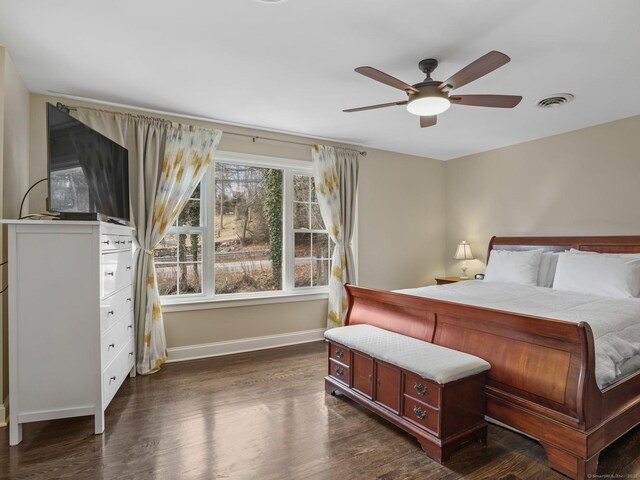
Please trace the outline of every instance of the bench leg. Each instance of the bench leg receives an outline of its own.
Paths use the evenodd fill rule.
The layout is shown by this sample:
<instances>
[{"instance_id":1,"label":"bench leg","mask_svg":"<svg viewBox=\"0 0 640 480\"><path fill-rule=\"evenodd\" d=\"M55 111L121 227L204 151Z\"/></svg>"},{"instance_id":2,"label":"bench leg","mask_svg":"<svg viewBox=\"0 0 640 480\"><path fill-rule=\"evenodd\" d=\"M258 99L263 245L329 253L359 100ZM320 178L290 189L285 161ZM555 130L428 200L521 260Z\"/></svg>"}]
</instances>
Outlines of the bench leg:
<instances>
[{"instance_id":1,"label":"bench leg","mask_svg":"<svg viewBox=\"0 0 640 480\"><path fill-rule=\"evenodd\" d=\"M325 392L330 395L335 396L337 390L333 384L329 381L325 379Z\"/></svg>"}]
</instances>

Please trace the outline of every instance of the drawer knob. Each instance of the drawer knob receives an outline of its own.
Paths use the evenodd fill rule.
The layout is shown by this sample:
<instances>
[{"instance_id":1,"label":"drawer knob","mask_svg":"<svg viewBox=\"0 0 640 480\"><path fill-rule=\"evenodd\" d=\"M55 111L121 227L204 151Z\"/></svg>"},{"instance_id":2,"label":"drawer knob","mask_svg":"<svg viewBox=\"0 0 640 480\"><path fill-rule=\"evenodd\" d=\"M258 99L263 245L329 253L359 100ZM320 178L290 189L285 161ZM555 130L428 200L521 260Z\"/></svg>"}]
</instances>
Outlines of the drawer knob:
<instances>
[{"instance_id":1,"label":"drawer knob","mask_svg":"<svg viewBox=\"0 0 640 480\"><path fill-rule=\"evenodd\" d=\"M413 410L413 411L415 415L418 419L422 420L427 417L427 412L416 405L414 405Z\"/></svg>"},{"instance_id":2,"label":"drawer knob","mask_svg":"<svg viewBox=\"0 0 640 480\"><path fill-rule=\"evenodd\" d=\"M115 381L116 380L116 376L112 376L111 378L110 376L109 383L111 383L111 381Z\"/></svg>"},{"instance_id":3,"label":"drawer knob","mask_svg":"<svg viewBox=\"0 0 640 480\"><path fill-rule=\"evenodd\" d=\"M129 352L129 356L133 356L133 352Z\"/></svg>"},{"instance_id":4,"label":"drawer knob","mask_svg":"<svg viewBox=\"0 0 640 480\"><path fill-rule=\"evenodd\" d=\"M118 240L114 241L114 244L120 244L120 242L121 241Z\"/></svg>"},{"instance_id":5,"label":"drawer knob","mask_svg":"<svg viewBox=\"0 0 640 480\"><path fill-rule=\"evenodd\" d=\"M104 241L101 242L104 244L109 245L110 243L110 241L108 240Z\"/></svg>"},{"instance_id":6,"label":"drawer knob","mask_svg":"<svg viewBox=\"0 0 640 480\"><path fill-rule=\"evenodd\" d=\"M131 302L133 300L131 298L127 298L126 300L127 302Z\"/></svg>"},{"instance_id":7,"label":"drawer knob","mask_svg":"<svg viewBox=\"0 0 640 480\"><path fill-rule=\"evenodd\" d=\"M127 328L127 329L131 329L132 327L132 325L128 325Z\"/></svg>"},{"instance_id":8,"label":"drawer knob","mask_svg":"<svg viewBox=\"0 0 640 480\"><path fill-rule=\"evenodd\" d=\"M115 348L115 344L113 343L112 343L108 345L108 349Z\"/></svg>"},{"instance_id":9,"label":"drawer knob","mask_svg":"<svg viewBox=\"0 0 640 480\"><path fill-rule=\"evenodd\" d=\"M424 395L427 393L428 389L427 387L419 383L414 383L414 388L417 394L420 395Z\"/></svg>"},{"instance_id":10,"label":"drawer knob","mask_svg":"<svg viewBox=\"0 0 640 480\"><path fill-rule=\"evenodd\" d=\"M128 243L131 244L132 244L132 240L128 240Z\"/></svg>"},{"instance_id":11,"label":"drawer knob","mask_svg":"<svg viewBox=\"0 0 640 480\"><path fill-rule=\"evenodd\" d=\"M131 270L131 266L127 266L126 269L127 270Z\"/></svg>"},{"instance_id":12,"label":"drawer knob","mask_svg":"<svg viewBox=\"0 0 640 480\"><path fill-rule=\"evenodd\" d=\"M114 272L105 272L105 276L114 276Z\"/></svg>"},{"instance_id":13,"label":"drawer knob","mask_svg":"<svg viewBox=\"0 0 640 480\"><path fill-rule=\"evenodd\" d=\"M338 358L342 358L344 355L344 351L342 349L338 348L336 350L336 357Z\"/></svg>"},{"instance_id":14,"label":"drawer knob","mask_svg":"<svg viewBox=\"0 0 640 480\"><path fill-rule=\"evenodd\" d=\"M341 367L337 366L335 372L337 376L342 376L344 372L344 369Z\"/></svg>"},{"instance_id":15,"label":"drawer knob","mask_svg":"<svg viewBox=\"0 0 640 480\"><path fill-rule=\"evenodd\" d=\"M114 311L112 310L111 310L107 312L107 316L110 315L114 315Z\"/></svg>"}]
</instances>

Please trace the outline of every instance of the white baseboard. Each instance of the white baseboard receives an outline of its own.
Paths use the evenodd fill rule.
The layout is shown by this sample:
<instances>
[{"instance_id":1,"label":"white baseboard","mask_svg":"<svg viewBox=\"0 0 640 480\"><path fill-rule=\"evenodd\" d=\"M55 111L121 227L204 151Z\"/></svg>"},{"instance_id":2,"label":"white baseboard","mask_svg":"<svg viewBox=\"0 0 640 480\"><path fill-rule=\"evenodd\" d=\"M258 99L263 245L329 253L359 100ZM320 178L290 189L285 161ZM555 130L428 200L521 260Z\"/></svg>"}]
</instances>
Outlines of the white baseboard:
<instances>
[{"instance_id":1,"label":"white baseboard","mask_svg":"<svg viewBox=\"0 0 640 480\"><path fill-rule=\"evenodd\" d=\"M0 427L6 427L8 418L7 415L8 411L8 407L9 397L8 397L4 399L4 400L0 405Z\"/></svg>"},{"instance_id":2,"label":"white baseboard","mask_svg":"<svg viewBox=\"0 0 640 480\"><path fill-rule=\"evenodd\" d=\"M324 328L289 333L249 338L204 344L169 348L167 363L189 360L211 357L233 354L254 351L323 340Z\"/></svg>"}]
</instances>

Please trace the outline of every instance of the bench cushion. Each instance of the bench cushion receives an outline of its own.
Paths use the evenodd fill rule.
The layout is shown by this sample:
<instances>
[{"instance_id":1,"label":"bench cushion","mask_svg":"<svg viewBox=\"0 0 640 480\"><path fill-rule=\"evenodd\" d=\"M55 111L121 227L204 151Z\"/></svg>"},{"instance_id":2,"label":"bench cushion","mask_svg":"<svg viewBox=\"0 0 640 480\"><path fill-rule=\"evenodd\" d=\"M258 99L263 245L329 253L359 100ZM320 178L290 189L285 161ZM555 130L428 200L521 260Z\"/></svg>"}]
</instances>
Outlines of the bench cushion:
<instances>
[{"instance_id":1,"label":"bench cushion","mask_svg":"<svg viewBox=\"0 0 640 480\"><path fill-rule=\"evenodd\" d=\"M488 362L478 357L372 326L364 324L334 328L326 331L324 335L327 339L417 374L424 378L434 381L440 384L444 384L485 371L492 368Z\"/></svg>"}]
</instances>

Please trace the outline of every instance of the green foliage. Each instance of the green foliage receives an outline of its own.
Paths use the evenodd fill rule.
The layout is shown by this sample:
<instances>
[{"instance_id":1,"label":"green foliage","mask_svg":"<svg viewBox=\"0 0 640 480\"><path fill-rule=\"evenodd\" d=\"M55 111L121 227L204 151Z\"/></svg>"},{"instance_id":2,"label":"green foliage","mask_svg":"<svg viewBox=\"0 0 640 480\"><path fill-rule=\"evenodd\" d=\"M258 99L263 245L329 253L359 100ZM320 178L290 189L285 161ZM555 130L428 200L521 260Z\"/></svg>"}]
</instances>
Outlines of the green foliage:
<instances>
[{"instance_id":1,"label":"green foliage","mask_svg":"<svg viewBox=\"0 0 640 480\"><path fill-rule=\"evenodd\" d=\"M282 282L282 256L283 233L283 171L276 169L266 169L265 173L263 185L264 190L263 195L263 212L268 227L269 235L270 258L272 262L273 279L280 289Z\"/></svg>"}]
</instances>

